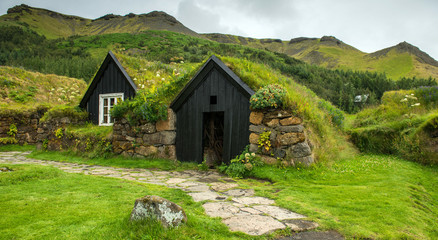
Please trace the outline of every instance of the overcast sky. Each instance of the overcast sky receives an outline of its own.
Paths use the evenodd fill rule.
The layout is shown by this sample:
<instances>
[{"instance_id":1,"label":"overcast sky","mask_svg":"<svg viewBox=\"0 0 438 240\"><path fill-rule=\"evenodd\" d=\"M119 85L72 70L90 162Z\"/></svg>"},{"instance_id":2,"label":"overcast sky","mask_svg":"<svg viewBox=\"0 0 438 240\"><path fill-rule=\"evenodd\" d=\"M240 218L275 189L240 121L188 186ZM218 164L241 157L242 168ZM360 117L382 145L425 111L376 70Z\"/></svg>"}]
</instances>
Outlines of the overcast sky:
<instances>
[{"instance_id":1,"label":"overcast sky","mask_svg":"<svg viewBox=\"0 0 438 240\"><path fill-rule=\"evenodd\" d=\"M0 0L0 15L6 14L8 8L22 3L35 7L44 8L66 14L79 16L94 19L109 13L125 15L131 12L138 14L145 13L156 10L166 12L175 17L187 27L199 33L208 33L217 32L257 38L278 38L284 40L299 37L321 37L325 35L333 36L365 52L373 52L405 41L417 46L438 61L438 0L432 0L127 0L119 1L97 0Z\"/></svg>"}]
</instances>

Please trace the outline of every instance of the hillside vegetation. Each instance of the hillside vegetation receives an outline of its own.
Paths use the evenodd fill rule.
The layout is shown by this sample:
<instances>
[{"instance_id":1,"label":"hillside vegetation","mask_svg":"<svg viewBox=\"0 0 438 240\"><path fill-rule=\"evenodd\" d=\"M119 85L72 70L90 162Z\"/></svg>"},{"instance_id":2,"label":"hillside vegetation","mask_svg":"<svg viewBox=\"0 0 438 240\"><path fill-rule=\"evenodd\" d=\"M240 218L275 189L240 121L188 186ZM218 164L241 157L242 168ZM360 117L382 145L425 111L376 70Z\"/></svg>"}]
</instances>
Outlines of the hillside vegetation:
<instances>
[{"instance_id":1,"label":"hillside vegetation","mask_svg":"<svg viewBox=\"0 0 438 240\"><path fill-rule=\"evenodd\" d=\"M137 34L120 33L91 36L75 36L64 39L49 40L30 30L26 30L18 27L1 27L0 32L5 33L1 39L0 64L15 66L19 66L36 71L81 78L88 82L97 70L101 61L109 50L119 51L127 55L138 58L166 63L182 61L186 63L199 63L214 54L239 58L266 65L276 70L311 89L319 96L347 112L356 112L364 106L375 104L379 101L384 91L399 89L407 89L419 86L438 84L432 79L405 78L395 82L389 79L383 74L337 70L329 70L325 68L307 64L283 54L236 45L219 43L172 32L160 31L149 31ZM355 95L369 95L368 100L363 104L354 104Z\"/></svg>"},{"instance_id":2,"label":"hillside vegetation","mask_svg":"<svg viewBox=\"0 0 438 240\"><path fill-rule=\"evenodd\" d=\"M176 32L195 37L208 39L218 42L236 44L261 49L266 49L274 52L283 53L307 63L334 69L375 72L387 75L389 79L397 80L403 77L431 78L438 79L438 62L416 47L404 42L392 47L368 54L361 51L331 36L326 36L319 38L309 38L301 37L285 41L278 39L258 39L222 34L199 34L186 27L175 18L163 12L154 12L138 15L131 13L124 16L109 14L93 20L75 16L66 15L45 9L35 8L23 4L9 9L7 14L0 17L0 26L14 26L32 30L49 39L65 38L78 35L100 35L112 33L126 33L137 34L149 30L162 30Z\"/></svg>"},{"instance_id":3,"label":"hillside vegetation","mask_svg":"<svg viewBox=\"0 0 438 240\"><path fill-rule=\"evenodd\" d=\"M395 80L405 77L433 78L438 80L438 62L427 54L411 44L404 42L398 44L398 45L371 53L365 53L331 36L325 36L321 38L298 38L287 41L283 41L279 39L257 39L221 34L203 34L209 39L223 43L231 43L236 44L283 53L310 64L326 67L330 69L335 69L378 72L386 74L388 78Z\"/></svg>"},{"instance_id":4,"label":"hillside vegetation","mask_svg":"<svg viewBox=\"0 0 438 240\"><path fill-rule=\"evenodd\" d=\"M82 97L84 91L86 87L86 83L82 80L50 74L45 74L27 71L19 68L0 66L0 107L9 107L14 106L18 108L24 106L28 107L42 104L55 105L65 104L72 105L77 105Z\"/></svg>"}]
</instances>

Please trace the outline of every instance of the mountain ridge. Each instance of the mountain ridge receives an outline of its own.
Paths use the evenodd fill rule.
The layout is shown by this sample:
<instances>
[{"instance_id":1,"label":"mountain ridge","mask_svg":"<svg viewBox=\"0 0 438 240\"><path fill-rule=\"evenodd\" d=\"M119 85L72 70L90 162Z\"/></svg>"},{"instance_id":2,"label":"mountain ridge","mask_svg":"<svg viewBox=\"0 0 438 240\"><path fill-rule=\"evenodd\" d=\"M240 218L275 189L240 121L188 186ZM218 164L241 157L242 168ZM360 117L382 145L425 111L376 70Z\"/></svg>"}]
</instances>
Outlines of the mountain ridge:
<instances>
[{"instance_id":1,"label":"mountain ridge","mask_svg":"<svg viewBox=\"0 0 438 240\"><path fill-rule=\"evenodd\" d=\"M95 19L89 19L77 16L67 15L46 9L36 8L22 4L8 9L7 14L0 17L0 25L6 24L29 28L49 38L69 37L75 35L97 35L113 33L129 33L134 34L149 30L162 30L175 32L223 43L237 44L260 49L266 49L274 52L283 53L308 63L334 69L365 71L373 71L385 73L394 80L404 77L411 77L415 76L424 78L431 77L438 79L438 62L417 47L405 42L371 53L363 52L333 36L323 36L319 38L300 37L287 40L268 38L256 38L237 36L228 34L214 33L199 34L185 26L174 17L162 11L154 11L143 14L128 13L124 16L112 14L108 14Z\"/></svg>"}]
</instances>

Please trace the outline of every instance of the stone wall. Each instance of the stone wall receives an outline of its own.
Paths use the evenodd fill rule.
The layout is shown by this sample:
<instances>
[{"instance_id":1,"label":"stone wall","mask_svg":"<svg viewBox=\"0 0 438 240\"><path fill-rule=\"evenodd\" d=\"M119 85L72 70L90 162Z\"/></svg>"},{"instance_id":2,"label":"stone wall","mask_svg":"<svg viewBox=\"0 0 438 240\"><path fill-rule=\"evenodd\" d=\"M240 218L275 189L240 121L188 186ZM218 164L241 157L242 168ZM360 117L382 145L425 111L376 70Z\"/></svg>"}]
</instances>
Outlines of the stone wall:
<instances>
[{"instance_id":1,"label":"stone wall","mask_svg":"<svg viewBox=\"0 0 438 240\"><path fill-rule=\"evenodd\" d=\"M37 132L39 120L48 109L42 108L32 111L24 111L26 112L12 111L9 112L5 111L0 113L0 138L15 138L19 144L35 144L37 141ZM8 134L12 124L16 126L17 131L14 137Z\"/></svg>"},{"instance_id":2,"label":"stone wall","mask_svg":"<svg viewBox=\"0 0 438 240\"><path fill-rule=\"evenodd\" d=\"M78 147L76 143L77 138L65 135L65 128L69 125L82 125L86 123L88 119L79 119L71 117L56 117L38 124L37 133L37 139L36 146L38 150L45 149L51 150L53 151L58 150L62 150L71 149L74 147ZM60 131L57 137L56 133L58 129Z\"/></svg>"},{"instance_id":3,"label":"stone wall","mask_svg":"<svg viewBox=\"0 0 438 240\"><path fill-rule=\"evenodd\" d=\"M139 126L131 126L126 119L116 119L116 120L113 126L113 139L112 143L114 153L121 154L127 156L144 157L148 156L151 157L166 158L176 160L176 149L175 145L176 133L176 114L170 109L168 109L168 119L165 121L159 121L156 123L149 123L145 121L141 122Z\"/></svg>"},{"instance_id":4,"label":"stone wall","mask_svg":"<svg viewBox=\"0 0 438 240\"><path fill-rule=\"evenodd\" d=\"M305 130L302 119L284 110L266 110L264 111L252 111L250 115L250 151L259 153L265 162L273 164L281 161L287 165L293 165L300 163L308 166L314 162L311 145ZM261 135L269 130L271 133L269 137L271 147L267 150L258 143Z\"/></svg>"}]
</instances>

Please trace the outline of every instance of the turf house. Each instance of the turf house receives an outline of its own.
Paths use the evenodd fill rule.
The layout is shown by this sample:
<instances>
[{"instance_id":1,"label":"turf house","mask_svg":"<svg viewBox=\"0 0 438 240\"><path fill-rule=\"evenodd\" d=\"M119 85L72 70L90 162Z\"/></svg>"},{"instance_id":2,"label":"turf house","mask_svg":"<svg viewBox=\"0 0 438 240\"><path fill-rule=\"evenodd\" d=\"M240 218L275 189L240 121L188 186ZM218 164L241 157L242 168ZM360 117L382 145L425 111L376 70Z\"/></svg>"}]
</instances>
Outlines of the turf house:
<instances>
[{"instance_id":1,"label":"turf house","mask_svg":"<svg viewBox=\"0 0 438 240\"><path fill-rule=\"evenodd\" d=\"M211 56L173 100L170 106L176 116L176 136L174 142L176 149L176 158L181 161L189 161L202 162L205 157L212 158L208 161L217 162L227 162L242 151L245 146L249 144L249 125L250 105L249 100L254 91L249 87L219 59L215 56ZM102 65L95 76L80 103L80 107L86 109L92 122L101 125L112 125L114 121L109 110L120 101L133 97L138 89L136 85L113 53L109 52Z\"/></svg>"},{"instance_id":2,"label":"turf house","mask_svg":"<svg viewBox=\"0 0 438 240\"><path fill-rule=\"evenodd\" d=\"M111 108L119 102L132 97L136 94L137 87L113 53L110 50L84 95L79 106L84 109L89 113L89 119L95 124L106 126L111 125L114 121L110 114Z\"/></svg>"}]
</instances>

